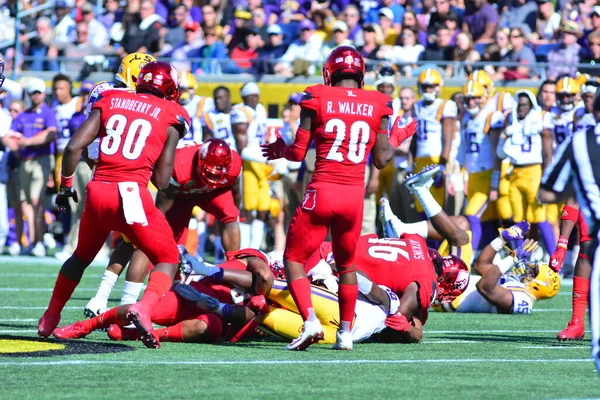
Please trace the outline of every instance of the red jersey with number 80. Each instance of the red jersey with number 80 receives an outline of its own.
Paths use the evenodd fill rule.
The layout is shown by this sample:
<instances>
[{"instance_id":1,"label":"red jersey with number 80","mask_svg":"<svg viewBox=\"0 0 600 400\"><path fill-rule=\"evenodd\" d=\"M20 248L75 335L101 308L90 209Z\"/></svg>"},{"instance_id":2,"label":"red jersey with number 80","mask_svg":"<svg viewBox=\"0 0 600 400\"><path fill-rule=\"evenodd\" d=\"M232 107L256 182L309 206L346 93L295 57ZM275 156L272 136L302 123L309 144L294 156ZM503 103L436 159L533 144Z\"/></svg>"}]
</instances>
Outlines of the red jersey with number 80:
<instances>
[{"instance_id":1,"label":"red jersey with number 80","mask_svg":"<svg viewBox=\"0 0 600 400\"><path fill-rule=\"evenodd\" d=\"M317 85L306 88L299 106L316 111L316 118L313 122L312 137L316 146L316 163L312 181L351 185L364 186L365 165L381 125L381 118L392 115L391 101L390 97L380 92L360 89L354 89L332 86Z\"/></svg>"},{"instance_id":2,"label":"red jersey with number 80","mask_svg":"<svg viewBox=\"0 0 600 400\"><path fill-rule=\"evenodd\" d=\"M110 182L135 182L146 187L151 178L154 165L160 156L167 138L167 127L173 126L183 131L184 136L190 124L190 118L186 110L178 104L149 94L138 94L121 91L111 90L100 94L101 98L93 105L92 110L99 109L101 113L101 127L99 135L100 140L97 165L92 180Z\"/></svg>"}]
</instances>

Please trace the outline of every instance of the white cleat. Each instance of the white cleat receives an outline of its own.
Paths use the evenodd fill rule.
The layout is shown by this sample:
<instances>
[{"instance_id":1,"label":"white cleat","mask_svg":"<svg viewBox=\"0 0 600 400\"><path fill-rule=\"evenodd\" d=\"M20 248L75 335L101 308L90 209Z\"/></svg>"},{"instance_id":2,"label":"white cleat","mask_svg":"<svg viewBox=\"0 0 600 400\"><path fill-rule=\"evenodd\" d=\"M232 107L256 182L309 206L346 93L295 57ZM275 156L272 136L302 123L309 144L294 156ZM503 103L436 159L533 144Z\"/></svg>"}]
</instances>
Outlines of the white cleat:
<instances>
[{"instance_id":1,"label":"white cleat","mask_svg":"<svg viewBox=\"0 0 600 400\"><path fill-rule=\"evenodd\" d=\"M353 343L352 336L351 332L346 330L344 331L338 330L336 334L336 342L333 346L333 350L344 350L351 351L353 347Z\"/></svg>"},{"instance_id":2,"label":"white cleat","mask_svg":"<svg viewBox=\"0 0 600 400\"><path fill-rule=\"evenodd\" d=\"M30 254L35 257L45 257L46 255L46 249L43 243L41 242L37 242L35 246L32 249Z\"/></svg>"},{"instance_id":3,"label":"white cleat","mask_svg":"<svg viewBox=\"0 0 600 400\"><path fill-rule=\"evenodd\" d=\"M384 197L380 201L379 216L385 238L398 238L403 231L402 226L403 224L401 220L393 214L388 199Z\"/></svg>"},{"instance_id":4,"label":"white cleat","mask_svg":"<svg viewBox=\"0 0 600 400\"><path fill-rule=\"evenodd\" d=\"M88 318L93 318L107 311L107 302L97 298L93 296L87 304L84 309L84 316Z\"/></svg>"},{"instance_id":5,"label":"white cleat","mask_svg":"<svg viewBox=\"0 0 600 400\"><path fill-rule=\"evenodd\" d=\"M305 321L303 330L299 337L286 346L286 350L292 350L301 351L306 349L312 344L324 339L324 333L323 328L319 320L317 319L311 321Z\"/></svg>"},{"instance_id":6,"label":"white cleat","mask_svg":"<svg viewBox=\"0 0 600 400\"><path fill-rule=\"evenodd\" d=\"M8 249L8 251L9 255L14 256L18 256L21 252L21 246L15 241L16 242L12 242Z\"/></svg>"},{"instance_id":7,"label":"white cleat","mask_svg":"<svg viewBox=\"0 0 600 400\"><path fill-rule=\"evenodd\" d=\"M434 176L440 171L440 166L436 164L432 164L425 167L420 171L414 174L411 174L406 177L404 183L412 195L417 190L428 190L433 185L434 181Z\"/></svg>"}]
</instances>

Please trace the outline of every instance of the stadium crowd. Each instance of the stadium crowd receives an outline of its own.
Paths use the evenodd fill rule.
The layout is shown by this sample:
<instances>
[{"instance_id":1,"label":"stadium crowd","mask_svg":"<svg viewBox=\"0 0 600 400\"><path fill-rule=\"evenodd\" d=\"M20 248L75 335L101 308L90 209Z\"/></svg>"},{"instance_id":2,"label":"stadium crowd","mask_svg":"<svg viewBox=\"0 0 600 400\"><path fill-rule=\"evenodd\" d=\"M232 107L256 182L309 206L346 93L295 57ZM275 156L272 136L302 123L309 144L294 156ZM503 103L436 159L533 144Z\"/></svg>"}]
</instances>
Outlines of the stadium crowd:
<instances>
[{"instance_id":1,"label":"stadium crowd","mask_svg":"<svg viewBox=\"0 0 600 400\"><path fill-rule=\"evenodd\" d=\"M24 71L69 71L83 79L94 70L116 70L122 57L132 52L142 52L170 59L180 72L186 70L198 74L276 74L287 77L315 75L331 50L341 45L354 45L361 53L371 69L383 60L396 64L404 77L417 76L425 64L439 64L444 76L466 77L474 68L473 63L485 63L487 72L497 80L537 79L546 75L553 80L565 73L575 76L576 64L589 64L585 72L596 74L595 64L600 58L600 8L595 0L506 0L493 2L485 0L407 0L355 1L345 0L281 1L265 0L199 1L139 0L124 2L109 0L99 3L76 0L55 0L50 7L23 17L15 30L15 2L4 2L0 7L0 21L6 28L0 35L0 50L11 69L18 50L25 56L15 68ZM25 10L45 3L20 0L20 7ZM20 47L14 47L15 31L19 32Z\"/></svg>"}]
</instances>

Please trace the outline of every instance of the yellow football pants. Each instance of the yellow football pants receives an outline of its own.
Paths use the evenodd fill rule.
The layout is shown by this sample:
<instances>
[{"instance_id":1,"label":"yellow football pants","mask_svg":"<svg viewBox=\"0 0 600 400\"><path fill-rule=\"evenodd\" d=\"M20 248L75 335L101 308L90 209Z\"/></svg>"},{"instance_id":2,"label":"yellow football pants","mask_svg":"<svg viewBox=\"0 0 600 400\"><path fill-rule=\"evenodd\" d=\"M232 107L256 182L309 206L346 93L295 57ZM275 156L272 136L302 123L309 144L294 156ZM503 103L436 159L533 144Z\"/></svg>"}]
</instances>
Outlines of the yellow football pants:
<instances>
[{"instance_id":1,"label":"yellow football pants","mask_svg":"<svg viewBox=\"0 0 600 400\"><path fill-rule=\"evenodd\" d=\"M495 202L489 202L489 193L491 189L491 182L492 170L475 173L469 173L468 180L467 206L465 211L465 215L470 216L477 216L483 221L498 219L497 207Z\"/></svg>"},{"instance_id":2,"label":"yellow football pants","mask_svg":"<svg viewBox=\"0 0 600 400\"><path fill-rule=\"evenodd\" d=\"M499 185L498 198L496 204L499 218L503 220L508 220L512 218L512 211L510 199L509 195L510 185L510 178L508 174L508 170L512 167L508 160L504 160L501 165L501 177Z\"/></svg>"},{"instance_id":3,"label":"yellow football pants","mask_svg":"<svg viewBox=\"0 0 600 400\"><path fill-rule=\"evenodd\" d=\"M253 161L243 161L243 193L244 209L248 211L269 211L271 206L270 184L269 177L273 170L273 167L267 164Z\"/></svg>"},{"instance_id":4,"label":"yellow football pants","mask_svg":"<svg viewBox=\"0 0 600 400\"><path fill-rule=\"evenodd\" d=\"M515 167L510 176L510 188L509 192L510 202L513 213L514 222L519 222L525 219L529 214L533 218L529 220L532 223L539 223L546 220L546 212L545 207L537 202L537 194L541 180L542 174L542 166L540 164L524 167Z\"/></svg>"},{"instance_id":5,"label":"yellow football pants","mask_svg":"<svg viewBox=\"0 0 600 400\"><path fill-rule=\"evenodd\" d=\"M438 249L438 253L443 256L446 256L451 254L457 256L463 260L469 269L470 272L471 268L471 261L473 252L472 245L472 234L470 230L467 233L469 237L469 242L462 246L458 247L454 246L450 246L447 240L443 241Z\"/></svg>"}]
</instances>

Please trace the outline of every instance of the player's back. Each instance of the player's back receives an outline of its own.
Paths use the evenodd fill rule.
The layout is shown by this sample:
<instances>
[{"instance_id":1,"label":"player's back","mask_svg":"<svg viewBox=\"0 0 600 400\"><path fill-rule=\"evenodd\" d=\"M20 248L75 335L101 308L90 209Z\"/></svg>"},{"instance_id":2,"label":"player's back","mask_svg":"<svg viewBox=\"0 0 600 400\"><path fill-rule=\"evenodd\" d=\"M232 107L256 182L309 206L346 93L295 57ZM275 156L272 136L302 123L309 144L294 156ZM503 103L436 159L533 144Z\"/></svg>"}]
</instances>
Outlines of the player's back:
<instances>
[{"instance_id":1,"label":"player's back","mask_svg":"<svg viewBox=\"0 0 600 400\"><path fill-rule=\"evenodd\" d=\"M313 125L312 138L315 142L317 156L313 178L314 182L318 181L349 185L364 186L365 165L370 152L375 143L377 132L379 131L381 118L392 115L391 98L383 93L355 88L348 88L320 85L307 87L300 102L301 107L313 110L317 113Z\"/></svg>"},{"instance_id":2,"label":"player's back","mask_svg":"<svg viewBox=\"0 0 600 400\"><path fill-rule=\"evenodd\" d=\"M178 104L147 94L136 94L123 91L110 90L100 94L101 98L93 105L92 109L98 109L101 113L101 126L99 135L100 139L98 161L93 180L98 181L113 182L134 181L146 187L151 177L154 165L160 156L167 138L167 127L172 126L184 126L184 132L189 126L189 117L186 111Z\"/></svg>"}]
</instances>

